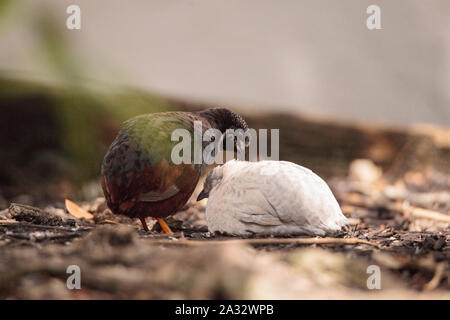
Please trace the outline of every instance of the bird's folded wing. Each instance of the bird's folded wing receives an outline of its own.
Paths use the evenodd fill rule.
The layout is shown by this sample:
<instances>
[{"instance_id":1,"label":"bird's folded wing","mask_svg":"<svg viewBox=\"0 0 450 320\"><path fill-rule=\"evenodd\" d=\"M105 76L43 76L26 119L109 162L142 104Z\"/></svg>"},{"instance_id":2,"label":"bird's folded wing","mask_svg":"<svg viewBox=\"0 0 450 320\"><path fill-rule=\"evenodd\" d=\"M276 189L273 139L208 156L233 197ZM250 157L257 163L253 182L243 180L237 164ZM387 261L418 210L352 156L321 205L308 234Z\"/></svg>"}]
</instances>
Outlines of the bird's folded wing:
<instances>
[{"instance_id":1,"label":"bird's folded wing","mask_svg":"<svg viewBox=\"0 0 450 320\"><path fill-rule=\"evenodd\" d=\"M280 220L266 213L263 213L259 214L251 212L241 212L237 214L237 218L241 221L245 223L251 223L266 226L277 226L282 224Z\"/></svg>"},{"instance_id":2,"label":"bird's folded wing","mask_svg":"<svg viewBox=\"0 0 450 320\"><path fill-rule=\"evenodd\" d=\"M300 167L302 175L290 175L296 179L291 180L287 174L283 179L271 179L267 184L262 187L263 192L268 201L276 208L280 219L284 223L292 223L299 226L315 226L322 230L335 229L338 227L337 222L345 218L342 214L338 204L328 186L323 180L308 169Z\"/></svg>"},{"instance_id":3,"label":"bird's folded wing","mask_svg":"<svg viewBox=\"0 0 450 320\"><path fill-rule=\"evenodd\" d=\"M152 170L150 177L143 182L141 188L142 192L139 196L139 200L149 202L161 201L172 197L181 191L186 192L186 190L193 190L198 181L200 174L200 166L196 165L194 166L186 164L175 165L162 161L151 168Z\"/></svg>"},{"instance_id":4,"label":"bird's folded wing","mask_svg":"<svg viewBox=\"0 0 450 320\"><path fill-rule=\"evenodd\" d=\"M283 224L279 219L274 207L270 204L264 196L259 189L250 189L245 192L245 201L239 202L239 208L236 212L236 218L241 221L247 223L252 223L260 225L269 226L277 226Z\"/></svg>"},{"instance_id":5,"label":"bird's folded wing","mask_svg":"<svg viewBox=\"0 0 450 320\"><path fill-rule=\"evenodd\" d=\"M170 198L178 193L181 190L175 185L171 185L170 187L165 190L165 191L160 193L160 192L151 191L146 193L142 193L140 197L141 202L142 201L149 202L161 201Z\"/></svg>"}]
</instances>

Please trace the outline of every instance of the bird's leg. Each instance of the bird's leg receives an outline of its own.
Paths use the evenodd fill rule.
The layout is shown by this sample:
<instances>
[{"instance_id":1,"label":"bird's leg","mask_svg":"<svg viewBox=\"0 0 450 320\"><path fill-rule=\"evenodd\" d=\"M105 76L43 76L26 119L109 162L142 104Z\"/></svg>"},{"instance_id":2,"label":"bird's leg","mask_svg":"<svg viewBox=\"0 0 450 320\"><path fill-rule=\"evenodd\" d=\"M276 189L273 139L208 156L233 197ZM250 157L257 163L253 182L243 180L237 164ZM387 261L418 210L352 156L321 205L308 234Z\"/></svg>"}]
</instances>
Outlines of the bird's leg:
<instances>
[{"instance_id":1,"label":"bird's leg","mask_svg":"<svg viewBox=\"0 0 450 320\"><path fill-rule=\"evenodd\" d=\"M162 218L157 218L157 220L160 225L162 229L163 233L167 233L168 234L173 235L173 233L169 226L166 223Z\"/></svg>"},{"instance_id":2,"label":"bird's leg","mask_svg":"<svg viewBox=\"0 0 450 320\"><path fill-rule=\"evenodd\" d=\"M145 217L141 217L139 218L143 226L144 230L148 232L149 230L146 222Z\"/></svg>"}]
</instances>

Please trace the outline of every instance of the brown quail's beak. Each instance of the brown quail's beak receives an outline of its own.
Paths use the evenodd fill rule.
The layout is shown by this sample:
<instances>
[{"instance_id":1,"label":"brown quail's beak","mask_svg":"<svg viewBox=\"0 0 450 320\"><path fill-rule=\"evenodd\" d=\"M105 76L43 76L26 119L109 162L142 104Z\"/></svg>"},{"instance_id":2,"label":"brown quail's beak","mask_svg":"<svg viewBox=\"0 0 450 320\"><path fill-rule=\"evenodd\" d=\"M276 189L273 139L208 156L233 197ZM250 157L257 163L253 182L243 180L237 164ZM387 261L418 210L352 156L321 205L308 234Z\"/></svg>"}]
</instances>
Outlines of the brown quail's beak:
<instances>
[{"instance_id":1,"label":"brown quail's beak","mask_svg":"<svg viewBox=\"0 0 450 320\"><path fill-rule=\"evenodd\" d=\"M249 144L248 140L244 137L240 137L240 136L235 139L234 140L234 152L239 153L237 154L243 153L245 154L246 149L249 145Z\"/></svg>"},{"instance_id":2,"label":"brown quail's beak","mask_svg":"<svg viewBox=\"0 0 450 320\"><path fill-rule=\"evenodd\" d=\"M208 198L209 194L209 193L204 191L203 189L198 196L197 199L197 201L199 201L203 199Z\"/></svg>"},{"instance_id":3,"label":"brown quail's beak","mask_svg":"<svg viewBox=\"0 0 450 320\"><path fill-rule=\"evenodd\" d=\"M246 148L250 146L250 138L246 137L244 137L244 145ZM247 133L249 130L248 128L245 132Z\"/></svg>"}]
</instances>

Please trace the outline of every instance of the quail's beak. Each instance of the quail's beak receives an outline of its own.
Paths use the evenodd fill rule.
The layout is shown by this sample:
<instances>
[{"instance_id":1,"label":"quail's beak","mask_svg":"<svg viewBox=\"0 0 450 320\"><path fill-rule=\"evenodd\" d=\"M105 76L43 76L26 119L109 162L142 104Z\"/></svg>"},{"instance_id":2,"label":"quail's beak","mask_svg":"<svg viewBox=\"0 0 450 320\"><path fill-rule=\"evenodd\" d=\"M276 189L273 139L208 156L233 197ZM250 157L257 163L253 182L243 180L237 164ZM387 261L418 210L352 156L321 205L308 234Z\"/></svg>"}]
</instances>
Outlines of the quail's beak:
<instances>
[{"instance_id":1,"label":"quail's beak","mask_svg":"<svg viewBox=\"0 0 450 320\"><path fill-rule=\"evenodd\" d=\"M236 139L235 140L235 152L241 154L245 154L246 149L249 145L249 140L246 139L245 136L243 137L239 137Z\"/></svg>"},{"instance_id":2,"label":"quail's beak","mask_svg":"<svg viewBox=\"0 0 450 320\"><path fill-rule=\"evenodd\" d=\"M245 147L249 147L250 143L250 138L246 139L248 138L244 137L244 145ZM249 129L247 129L246 131L247 133Z\"/></svg>"},{"instance_id":3,"label":"quail's beak","mask_svg":"<svg viewBox=\"0 0 450 320\"><path fill-rule=\"evenodd\" d=\"M208 198L209 194L209 193L204 191L203 189L198 196L197 199L197 201L199 201L203 199Z\"/></svg>"}]
</instances>

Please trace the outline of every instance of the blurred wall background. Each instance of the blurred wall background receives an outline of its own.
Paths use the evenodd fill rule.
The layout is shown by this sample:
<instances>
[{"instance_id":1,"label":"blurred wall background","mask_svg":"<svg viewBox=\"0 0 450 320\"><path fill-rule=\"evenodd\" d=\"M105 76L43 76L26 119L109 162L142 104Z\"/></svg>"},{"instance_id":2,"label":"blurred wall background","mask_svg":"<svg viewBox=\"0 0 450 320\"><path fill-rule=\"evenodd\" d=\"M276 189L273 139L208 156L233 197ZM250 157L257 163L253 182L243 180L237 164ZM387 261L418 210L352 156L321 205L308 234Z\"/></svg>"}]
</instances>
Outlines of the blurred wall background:
<instances>
[{"instance_id":1,"label":"blurred wall background","mask_svg":"<svg viewBox=\"0 0 450 320\"><path fill-rule=\"evenodd\" d=\"M450 2L446 0L375 0L339 0L307 1L241 0L217 1L187 0L179 1L155 0L151 1L89 0L21 0L10 3L7 15L2 15L0 27L0 74L21 78L56 83L71 71L81 85L109 90L117 86L130 86L176 98L199 102L238 105L249 110L273 110L300 113L339 119L373 121L399 125L422 122L450 125ZM55 72L54 57L44 58L36 21L51 21L52 28L61 35L68 47L67 52L78 64L69 71ZM68 30L65 25L66 9L69 4L78 4L82 11L82 30ZM369 31L366 27L366 8L371 4L380 5L382 30Z\"/></svg>"},{"instance_id":2,"label":"blurred wall background","mask_svg":"<svg viewBox=\"0 0 450 320\"><path fill-rule=\"evenodd\" d=\"M420 122L450 126L450 2L446 0L399 0L395 1L337 0L308 1L296 0L177 0L130 1L106 0L0 0L0 210L12 201L37 205L77 196L85 199L102 195L98 183L101 160L124 119L143 113L226 105L243 114L252 128L280 128L280 159L305 165L325 177L347 174L348 165L356 158L369 158L386 170L401 176L401 171L394 168L423 170L429 164L448 170L450 161L450 129L433 129L432 138L409 133L400 128ZM381 30L369 31L366 26L366 9L371 3L381 6ZM71 3L81 6L81 30L68 30L66 9ZM378 128L368 123L384 123L392 126ZM446 143L437 145L435 136Z\"/></svg>"}]
</instances>

